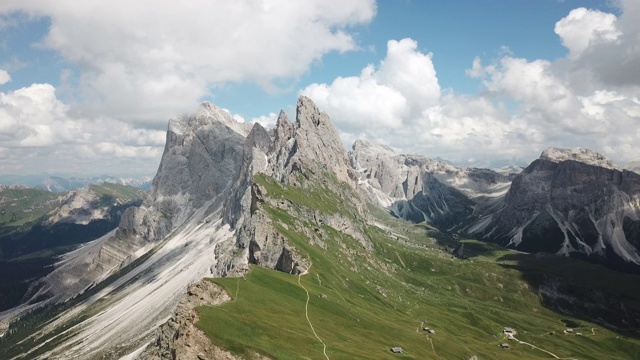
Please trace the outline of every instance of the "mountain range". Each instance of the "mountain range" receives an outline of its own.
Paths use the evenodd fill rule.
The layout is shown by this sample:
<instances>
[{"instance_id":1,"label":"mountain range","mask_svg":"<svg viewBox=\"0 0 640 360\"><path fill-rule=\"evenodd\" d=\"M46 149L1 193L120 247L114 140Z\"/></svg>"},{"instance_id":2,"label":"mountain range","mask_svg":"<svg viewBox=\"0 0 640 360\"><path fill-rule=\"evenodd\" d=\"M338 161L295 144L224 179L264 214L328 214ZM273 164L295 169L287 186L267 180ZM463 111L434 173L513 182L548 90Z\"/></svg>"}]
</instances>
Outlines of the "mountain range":
<instances>
[{"instance_id":1,"label":"mountain range","mask_svg":"<svg viewBox=\"0 0 640 360\"><path fill-rule=\"evenodd\" d=\"M384 358L390 356L389 347L406 342L407 356L424 358L436 352L433 336L422 334L428 321L441 325L447 342L437 351L445 357L496 357L500 348L494 329L501 335L504 317L541 331L555 325L563 315L582 320L603 331L640 329L636 290L612 297L621 288L561 270L570 265L587 273L616 274L567 257L576 257L630 272L639 272L640 174L618 169L601 155L585 149L548 149L528 167L494 170L459 167L423 156L397 154L388 147L360 140L347 152L329 118L309 98L299 97L294 123L281 110L275 128L269 131L258 124L237 123L225 110L206 102L193 114L177 116L169 121L165 149L155 178L141 203L121 209L118 227L62 255L49 273L32 280L19 305L0 313L6 331L0 349L11 359L124 358L131 359L252 357L283 358L309 350L317 357L329 355L322 337L331 339L328 351L337 358ZM97 211L75 211L76 197L48 215L53 222L91 223ZM568 357L573 352L603 354L612 349L600 346L615 335L603 335L603 340L558 351ZM231 300L238 311L194 307ZM624 354L640 351L640 344L631 338L619 351ZM323 335L316 334L308 307L327 320L314 322ZM523 345L521 352L498 354L514 358L529 354ZM558 337L538 341L557 345L564 341ZM224 278L213 283L200 280L205 277ZM626 284L636 275L620 274ZM521 252L561 255L539 257ZM526 316L518 312L524 307L533 308ZM385 345L360 346L375 343L384 337ZM525 269L533 277L514 275ZM460 344L458 335L466 338L469 345ZM450 246L457 248L453 257L446 249ZM245 287L256 293L243 297Z\"/></svg>"},{"instance_id":2,"label":"mountain range","mask_svg":"<svg viewBox=\"0 0 640 360\"><path fill-rule=\"evenodd\" d=\"M640 175L632 171L617 169L610 160L595 152L585 149L546 149L540 157L519 173L505 174L486 169L464 168L454 166L422 156L396 154L389 148L360 141L354 144L351 154L352 162L361 175L361 187L380 204L390 208L396 216L416 222L426 221L450 232L494 242L507 247L527 252L544 252L567 256L574 256L605 264L612 267L637 272L640 261L638 250L640 243Z\"/></svg>"},{"instance_id":3,"label":"mountain range","mask_svg":"<svg viewBox=\"0 0 640 360\"><path fill-rule=\"evenodd\" d=\"M0 184L23 186L33 188L46 190L52 192L66 192L86 187L90 185L98 185L104 183L110 183L136 187L147 191L151 186L152 177L148 176L133 177L127 176L123 177L107 175L89 177L67 176L60 176L43 174L41 175L0 175Z\"/></svg>"}]
</instances>

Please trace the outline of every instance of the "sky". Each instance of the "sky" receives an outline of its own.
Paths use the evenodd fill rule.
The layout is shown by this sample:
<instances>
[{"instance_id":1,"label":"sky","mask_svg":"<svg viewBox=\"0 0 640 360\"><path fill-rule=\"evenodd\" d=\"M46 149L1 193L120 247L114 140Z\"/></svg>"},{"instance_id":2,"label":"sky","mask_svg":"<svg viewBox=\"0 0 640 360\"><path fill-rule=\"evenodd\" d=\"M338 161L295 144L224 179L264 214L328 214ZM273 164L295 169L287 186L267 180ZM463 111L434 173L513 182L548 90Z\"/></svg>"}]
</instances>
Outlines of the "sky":
<instances>
[{"instance_id":1,"label":"sky","mask_svg":"<svg viewBox=\"0 0 640 360\"><path fill-rule=\"evenodd\" d=\"M177 114L192 113L206 100L228 110L239 121L257 121L272 127L281 108L293 118L297 96L306 95L331 117L347 149L358 138L388 145L400 152L440 157L462 166L491 167L532 162L546 147L583 147L597 151L621 165L640 158L640 0L454 0L342 0L150 1L3 0L0 4L0 174L65 174L142 176L155 174L163 150L168 120Z\"/></svg>"}]
</instances>

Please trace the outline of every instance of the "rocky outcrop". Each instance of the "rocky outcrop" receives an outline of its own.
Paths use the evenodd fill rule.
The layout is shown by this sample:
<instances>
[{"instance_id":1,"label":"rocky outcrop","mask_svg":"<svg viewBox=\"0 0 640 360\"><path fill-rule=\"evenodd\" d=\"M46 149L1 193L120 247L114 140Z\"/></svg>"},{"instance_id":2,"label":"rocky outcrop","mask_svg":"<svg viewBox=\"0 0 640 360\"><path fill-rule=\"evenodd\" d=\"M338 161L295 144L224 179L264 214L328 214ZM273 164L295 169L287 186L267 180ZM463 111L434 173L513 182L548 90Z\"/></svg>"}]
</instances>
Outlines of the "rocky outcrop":
<instances>
[{"instance_id":1,"label":"rocky outcrop","mask_svg":"<svg viewBox=\"0 0 640 360\"><path fill-rule=\"evenodd\" d=\"M166 144L159 168L151 189L140 207L129 207L122 215L118 229L81 256L66 262L35 286L41 289L30 289L34 299L41 299L44 294L56 301L64 301L105 278L114 272L130 263L164 239L175 229L192 220L197 211L206 212L206 208L219 208L227 196L233 191L232 187L239 175L243 162L244 145L248 130L246 125L238 124L229 113L209 103L204 103L193 116L177 116L169 121Z\"/></svg>"},{"instance_id":2,"label":"rocky outcrop","mask_svg":"<svg viewBox=\"0 0 640 360\"><path fill-rule=\"evenodd\" d=\"M219 305L231 299L224 289L208 280L203 280L197 283L188 286L186 294L180 301L175 311L169 320L157 330L155 340L136 359L141 360L159 360L164 359L187 360L231 360L242 359L235 355L214 345L204 332L195 326L198 320L198 315L196 307L204 305ZM253 358L260 359L269 359L256 353Z\"/></svg>"},{"instance_id":3,"label":"rocky outcrop","mask_svg":"<svg viewBox=\"0 0 640 360\"><path fill-rule=\"evenodd\" d=\"M498 211L486 215L481 221L482 225L471 232L477 236L528 252L552 252L562 255L583 257L596 261L604 261L612 266L626 268L640 265L640 231L640 175L633 172L615 169L611 162L600 155L586 150L564 150L552 149L545 152L519 175L515 178Z\"/></svg>"},{"instance_id":4,"label":"rocky outcrop","mask_svg":"<svg viewBox=\"0 0 640 360\"><path fill-rule=\"evenodd\" d=\"M614 169L616 168L612 161L600 154L589 149L579 148L566 149L551 147L544 150L539 159L556 163L560 163L566 161L574 161L593 166L609 169Z\"/></svg>"},{"instance_id":5,"label":"rocky outcrop","mask_svg":"<svg viewBox=\"0 0 640 360\"><path fill-rule=\"evenodd\" d=\"M303 187L322 185L338 196L355 205L358 213L353 216L361 216L365 213L363 201L356 191L356 176L338 134L326 114L318 110L311 100L303 96L298 99L295 123L291 123L284 111L280 112L275 128L271 135L258 124L254 125L245 142L243 167L239 178L235 186L235 193L225 205L230 223L238 228L237 247L246 250L250 263L280 270L285 272L297 274L305 271L309 262L296 251L276 228L269 217L259 205L265 202L267 190L252 181L254 174L262 173L286 185ZM300 208L293 208L285 202L271 201L269 206L295 212L296 218L317 222L321 221L317 215ZM365 248L372 247L354 224L343 227L352 232L352 236L362 242ZM352 222L342 216L338 216L341 220L330 221L334 225L343 222ZM323 214L322 218L328 222L322 223L329 225L330 214Z\"/></svg>"},{"instance_id":6,"label":"rocky outcrop","mask_svg":"<svg viewBox=\"0 0 640 360\"><path fill-rule=\"evenodd\" d=\"M490 207L496 197L505 192L511 182L507 177L490 170L458 167L420 155L411 155L397 154L390 148L383 145L372 144L363 140L357 140L350 155L352 165L358 170L360 187L371 201L390 208L397 216L417 222L426 221L447 229L465 224L470 220L480 206Z\"/></svg>"},{"instance_id":7,"label":"rocky outcrop","mask_svg":"<svg viewBox=\"0 0 640 360\"><path fill-rule=\"evenodd\" d=\"M359 170L361 188L370 199L389 208L398 216L415 222L426 221L444 230L482 239L527 252L549 252L567 256L574 256L608 264L616 268L638 271L640 262L640 176L634 172L617 169L613 163L598 153L585 149L546 149L538 159L520 173L501 174L487 169L460 168L422 156L397 154L387 147L359 140L354 145L351 155L352 164Z\"/></svg>"}]
</instances>

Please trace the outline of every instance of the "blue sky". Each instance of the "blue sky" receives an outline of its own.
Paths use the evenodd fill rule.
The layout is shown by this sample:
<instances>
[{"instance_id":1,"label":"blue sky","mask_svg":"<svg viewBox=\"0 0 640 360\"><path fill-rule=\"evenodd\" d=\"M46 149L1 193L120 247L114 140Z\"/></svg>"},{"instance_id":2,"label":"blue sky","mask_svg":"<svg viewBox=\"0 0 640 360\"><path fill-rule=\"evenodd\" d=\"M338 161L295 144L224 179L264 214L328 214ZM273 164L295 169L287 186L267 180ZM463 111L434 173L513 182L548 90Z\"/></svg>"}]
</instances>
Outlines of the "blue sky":
<instances>
[{"instance_id":1,"label":"blue sky","mask_svg":"<svg viewBox=\"0 0 640 360\"><path fill-rule=\"evenodd\" d=\"M5 159L0 166L0 174L63 173L154 175L161 155L167 121L173 114L193 112L200 101L211 101L244 120L270 124L281 107L291 115L298 94L308 95L331 116L347 147L358 137L384 143L402 152L411 152L449 159L460 165L493 167L509 163L527 164L546 147L590 147L621 164L640 159L636 138L640 135L640 74L640 7L632 0L611 1L534 0L451 1L363 0L327 2L253 1L228 2L195 1L180 5L170 1L139 1L132 5L126 2L20 1L6 0L0 6L0 155Z\"/></svg>"},{"instance_id":2,"label":"blue sky","mask_svg":"<svg viewBox=\"0 0 640 360\"><path fill-rule=\"evenodd\" d=\"M465 70L471 67L473 59L478 56L489 61L502 57L505 46L518 56L523 58L555 60L566 55L567 51L553 30L555 23L575 8L582 7L616 13L620 10L609 1L541 0L502 0L480 1L476 0L442 1L389 0L377 2L377 14L369 24L354 27L354 33L359 45L362 49L341 54L336 52L327 54L319 61L312 64L309 71L303 76L288 83L294 90L266 95L258 84L228 84L225 90L208 99L232 110L247 118L256 117L275 110L273 106L278 104L282 107L295 105L295 93L306 84L317 82L330 82L338 76L357 75L367 63L377 64L384 58L387 40L409 38L417 40L421 51L434 53L433 59L442 88L450 88L457 93L474 94L483 90L480 82L465 75ZM255 107L246 108L246 98L240 95L250 93Z\"/></svg>"}]
</instances>

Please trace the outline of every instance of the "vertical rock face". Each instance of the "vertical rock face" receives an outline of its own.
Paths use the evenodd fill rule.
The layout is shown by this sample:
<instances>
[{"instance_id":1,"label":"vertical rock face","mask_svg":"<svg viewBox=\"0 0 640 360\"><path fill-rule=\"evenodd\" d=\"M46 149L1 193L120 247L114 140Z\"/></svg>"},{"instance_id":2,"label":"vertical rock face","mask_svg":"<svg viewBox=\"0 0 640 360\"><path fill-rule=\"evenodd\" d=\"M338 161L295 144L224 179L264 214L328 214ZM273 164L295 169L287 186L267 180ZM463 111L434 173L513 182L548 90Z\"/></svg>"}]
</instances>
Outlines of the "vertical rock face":
<instances>
[{"instance_id":1,"label":"vertical rock face","mask_svg":"<svg viewBox=\"0 0 640 360\"><path fill-rule=\"evenodd\" d=\"M431 159L425 156L396 154L391 148L358 140L354 145L350 155L352 165L358 170L360 187L373 201L390 208L397 216L417 222L426 221L448 229L467 222L478 206L488 206L496 196L505 192L510 183L508 177L486 169L461 168Z\"/></svg>"},{"instance_id":2,"label":"vertical rock face","mask_svg":"<svg viewBox=\"0 0 640 360\"><path fill-rule=\"evenodd\" d=\"M358 170L361 188L370 199L391 209L397 216L413 221L427 221L445 230L483 239L528 252L550 252L562 255L586 258L626 270L640 271L640 175L634 172L616 169L611 161L591 150L549 148L542 153L541 157L519 174L506 176L487 169L459 168L421 156L395 154L391 148L358 140L350 155L353 166Z\"/></svg>"},{"instance_id":3,"label":"vertical rock face","mask_svg":"<svg viewBox=\"0 0 640 360\"><path fill-rule=\"evenodd\" d=\"M355 174L349 163L348 155L343 146L336 130L332 125L326 113L320 111L309 98L302 96L298 99L296 114L296 121L294 125L290 123L285 113L281 112L276 124L274 140L269 156L270 167L266 173L280 181L288 183L297 183L296 176L302 175L308 178L314 176L322 177L323 174L330 174L340 181L355 186L356 178Z\"/></svg>"},{"instance_id":4,"label":"vertical rock face","mask_svg":"<svg viewBox=\"0 0 640 360\"><path fill-rule=\"evenodd\" d=\"M267 190L250 181L253 175L261 172L285 184L305 187L307 179L319 180L336 194L356 204L359 209L364 209L364 203L356 193L345 189L341 184L347 184L349 189L355 190L356 186L354 171L350 166L347 154L334 127L326 114L318 110L311 100L305 97L300 97L297 106L295 124L291 123L284 111L280 112L272 137L258 124L254 125L245 145L245 165L236 187L236 193L225 208L234 209L229 217L231 223L238 227L237 247L248 250L248 262L291 273L302 273L307 265L306 261L289 246L286 240L275 228L270 219L257 205L265 201L263 195ZM276 207L280 204L271 204ZM357 233L354 238L359 238Z\"/></svg>"},{"instance_id":5,"label":"vertical rock face","mask_svg":"<svg viewBox=\"0 0 640 360\"><path fill-rule=\"evenodd\" d=\"M610 161L598 154L587 150L572 150L552 149L547 151L514 179L511 187L505 196L500 210L488 216L489 221L474 234L520 250L534 252L541 251L583 257L605 262L614 267L630 269L640 264L639 250L640 238L640 175L625 170L621 171L614 168Z\"/></svg>"},{"instance_id":6,"label":"vertical rock face","mask_svg":"<svg viewBox=\"0 0 640 360\"><path fill-rule=\"evenodd\" d=\"M154 207L168 217L172 224L178 225L194 213L192 212L225 191L237 177L243 161L243 155L246 132L226 112L206 102L194 116L174 118L170 121L165 149L147 204Z\"/></svg>"},{"instance_id":7,"label":"vertical rock face","mask_svg":"<svg viewBox=\"0 0 640 360\"><path fill-rule=\"evenodd\" d=\"M152 187L141 206L128 208L122 215L120 224L116 232L105 237L84 254L64 263L30 291L33 299L41 298L45 294L57 301L62 301L77 294L93 284L105 278L114 271L129 263L142 254L138 250L149 249L191 218L203 207L220 205L239 176L243 161L244 148L248 127L233 120L226 111L205 102L194 115L175 117L169 121L166 144L160 165Z\"/></svg>"}]
</instances>

